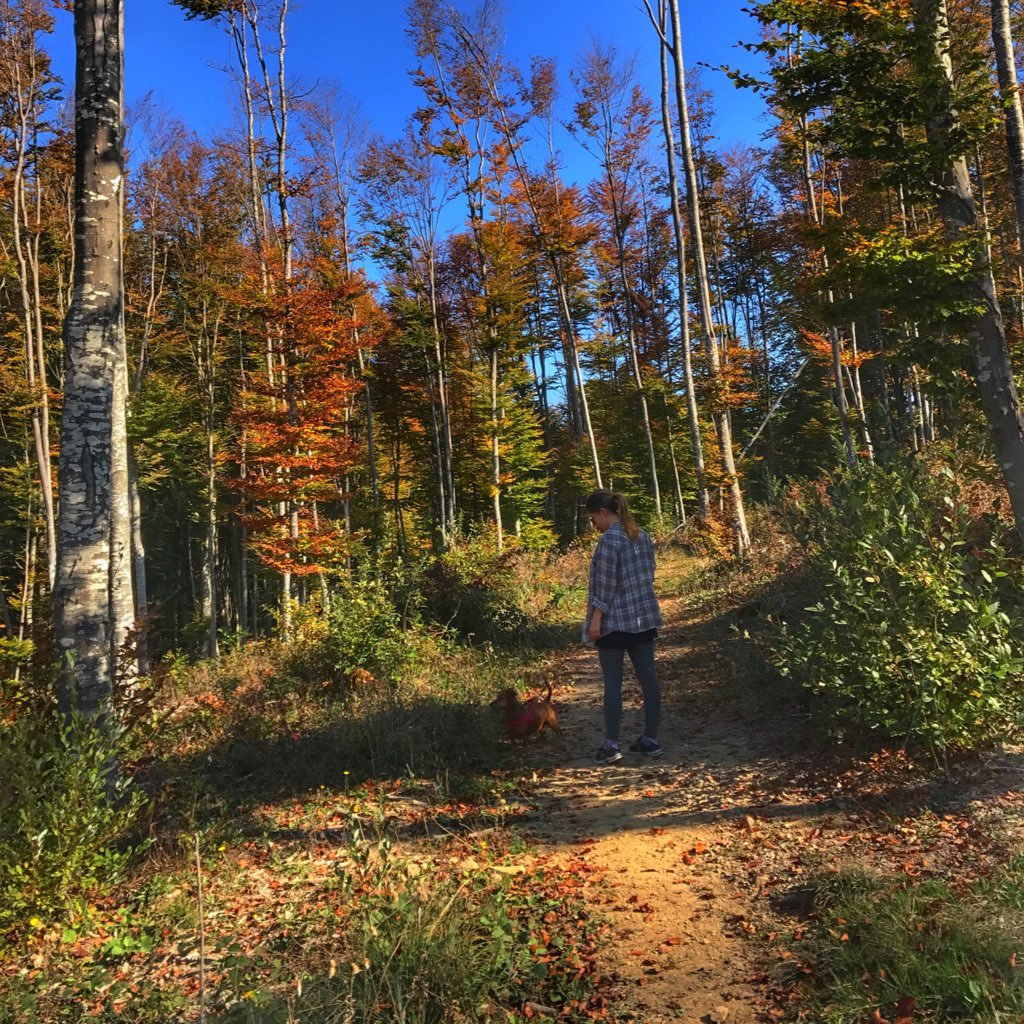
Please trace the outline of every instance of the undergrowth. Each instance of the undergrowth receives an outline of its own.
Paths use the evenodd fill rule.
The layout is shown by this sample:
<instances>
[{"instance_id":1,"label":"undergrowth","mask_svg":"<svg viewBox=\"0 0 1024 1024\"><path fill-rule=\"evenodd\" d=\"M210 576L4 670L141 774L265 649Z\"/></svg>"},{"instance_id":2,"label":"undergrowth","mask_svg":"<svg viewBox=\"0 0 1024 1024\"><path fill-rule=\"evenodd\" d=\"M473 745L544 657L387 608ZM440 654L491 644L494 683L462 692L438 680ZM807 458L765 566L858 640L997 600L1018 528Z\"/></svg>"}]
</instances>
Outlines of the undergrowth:
<instances>
[{"instance_id":1,"label":"undergrowth","mask_svg":"<svg viewBox=\"0 0 1024 1024\"><path fill-rule=\"evenodd\" d=\"M1020 627L1024 605L1024 565L995 515L974 503L960 476L944 463L920 462L905 467L871 466L791 493L788 509L790 529L806 553L807 589L813 595L804 610L784 616L771 648L777 671L796 680L818 699L836 735L872 732L878 737L925 745L941 756L951 748L975 748L1014 733L1024 710L1020 680L1024 663L1024 632Z\"/></svg>"},{"instance_id":2,"label":"undergrowth","mask_svg":"<svg viewBox=\"0 0 1024 1024\"><path fill-rule=\"evenodd\" d=\"M546 667L538 644L563 642L568 624L577 629L587 555L581 548L565 561L523 552L500 558L469 548L447 558L439 580L383 574L339 588L326 605L314 600L295 610L290 640L231 641L220 660L192 662L186 653L170 655L118 711L117 749L102 745L95 730L41 728L20 703L0 708L3 777L24 780L1 795L0 1024L61 1023L81 1020L162 1024L204 1016L211 1021L406 1022L516 1020L530 998L564 1009L566 1020L583 1019L595 1004L592 958L597 925L588 917L574 873L548 871L507 827L521 810L516 764L500 740L500 714L489 703L504 686L539 689ZM111 799L109 765L117 762L123 798ZM404 859L420 843L425 854Z\"/></svg>"},{"instance_id":3,"label":"undergrowth","mask_svg":"<svg viewBox=\"0 0 1024 1024\"><path fill-rule=\"evenodd\" d=\"M790 943L780 973L783 980L795 988L802 1017L832 1024L901 1019L942 1024L969 1020L978 1024L1003 1024L1019 1021L1024 1010L1024 972L1016 963L1024 960L1021 927L1024 923L1024 860L1016 859L990 878L960 888L940 879L916 880L851 871L817 876L810 884L814 892L814 921L796 932L800 940Z\"/></svg>"}]
</instances>

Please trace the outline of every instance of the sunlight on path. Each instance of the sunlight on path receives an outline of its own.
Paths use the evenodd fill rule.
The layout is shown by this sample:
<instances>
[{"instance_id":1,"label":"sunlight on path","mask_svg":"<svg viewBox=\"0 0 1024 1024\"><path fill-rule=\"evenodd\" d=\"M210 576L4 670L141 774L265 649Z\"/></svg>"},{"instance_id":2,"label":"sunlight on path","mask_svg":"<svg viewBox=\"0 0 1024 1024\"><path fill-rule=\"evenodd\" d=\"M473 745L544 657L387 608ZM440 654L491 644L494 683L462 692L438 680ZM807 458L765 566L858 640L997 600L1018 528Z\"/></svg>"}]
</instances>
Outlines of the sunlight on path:
<instances>
[{"instance_id":1,"label":"sunlight on path","mask_svg":"<svg viewBox=\"0 0 1024 1024\"><path fill-rule=\"evenodd\" d=\"M629 755L613 766L595 766L588 755L602 740L599 675L592 651L569 654L560 668L561 677L574 683L573 693L556 695L566 736L557 767L540 772L535 794L541 813L533 832L539 842L564 857L579 857L604 870L609 894L596 909L612 923L613 939L605 945L602 972L619 981L619 998L611 1009L623 1019L635 1012L637 1021L754 1022L755 991L746 979L753 973L742 933L744 908L751 894L738 890L719 851L732 831L743 825L743 803L729 800L708 766L733 762L742 741L705 726L698 736L694 724L668 712L661 735L665 757L654 760ZM640 712L627 701L625 739ZM660 656L661 664L672 657L671 649Z\"/></svg>"}]
</instances>

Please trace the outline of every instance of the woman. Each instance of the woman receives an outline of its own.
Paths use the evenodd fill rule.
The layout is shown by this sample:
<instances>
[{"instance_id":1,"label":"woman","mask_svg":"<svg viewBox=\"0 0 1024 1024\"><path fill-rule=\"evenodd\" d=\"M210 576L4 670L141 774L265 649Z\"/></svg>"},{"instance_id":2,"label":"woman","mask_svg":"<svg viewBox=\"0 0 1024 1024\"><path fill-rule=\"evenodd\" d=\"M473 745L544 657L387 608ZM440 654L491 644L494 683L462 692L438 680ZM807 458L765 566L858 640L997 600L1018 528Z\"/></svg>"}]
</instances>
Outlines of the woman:
<instances>
[{"instance_id":1,"label":"woman","mask_svg":"<svg viewBox=\"0 0 1024 1024\"><path fill-rule=\"evenodd\" d=\"M583 641L596 644L604 682L605 741L593 757L599 763L613 763L623 758L619 746L624 658L628 652L643 693L645 726L643 734L629 747L630 752L659 757L663 752L657 738L660 717L661 695L654 662L654 640L663 621L654 588L655 557L652 540L634 521L622 494L598 489L587 498L584 506L594 527L601 535L591 560L587 615L583 630Z\"/></svg>"}]
</instances>

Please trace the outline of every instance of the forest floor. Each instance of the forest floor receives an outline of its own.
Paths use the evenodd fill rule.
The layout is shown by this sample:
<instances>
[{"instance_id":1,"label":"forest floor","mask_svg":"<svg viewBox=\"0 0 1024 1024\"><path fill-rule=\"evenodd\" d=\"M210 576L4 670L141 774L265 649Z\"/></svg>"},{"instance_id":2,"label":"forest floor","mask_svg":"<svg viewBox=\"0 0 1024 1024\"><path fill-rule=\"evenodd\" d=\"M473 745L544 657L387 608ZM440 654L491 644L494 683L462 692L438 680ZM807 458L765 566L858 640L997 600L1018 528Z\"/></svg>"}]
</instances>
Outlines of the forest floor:
<instances>
[{"instance_id":1,"label":"forest floor","mask_svg":"<svg viewBox=\"0 0 1024 1024\"><path fill-rule=\"evenodd\" d=\"M561 653L550 668L564 739L533 747L535 820L530 831L541 847L575 863L582 859L600 883L591 896L611 928L598 955L598 972L611 981L609 1011L616 1020L658 1024L665 1021L739 1024L797 1018L820 969L821 941L813 956L802 952L806 932L828 930L829 921L810 923L816 879L841 872L865 871L906 880L947 879L964 886L1001 868L1019 851L1024 821L1024 758L1010 747L939 769L930 758L914 759L899 750L846 751L818 732L804 706L775 681L742 628L757 630L762 609L778 597L719 594L710 602L685 593L662 602L667 623L659 638L658 666L665 697L660 759L627 754L615 765L596 765L589 756L603 739L600 675L594 651L581 648ZM888 1008L884 1003L857 1020L913 1020L918 993L906 992ZM636 684L625 712L623 739L627 745L643 723ZM841 919L830 932L837 942L848 940ZM870 986L866 984L864 1006L872 1005Z\"/></svg>"},{"instance_id":2,"label":"forest floor","mask_svg":"<svg viewBox=\"0 0 1024 1024\"><path fill-rule=\"evenodd\" d=\"M474 756L471 768L432 775L362 769L331 727L291 730L256 745L204 747L171 767L152 820L153 845L129 880L70 929L60 920L29 920L26 955L0 956L0 1023L91 1020L138 1024L363 1020L344 1009L372 973L368 1007L384 1013L401 982L478 985L479 1019L507 1022L549 1018L640 1024L750 1024L773 1021L866 1024L1021 1020L995 1008L994 997L1010 992L1005 1005L1024 1006L1024 865L1024 754L1008 746L939 766L928 756L837 744L824 733L805 698L776 677L756 642L771 613L800 599L790 579L716 567L671 548L661 554L658 586L667 622L659 638L658 667L664 693L663 757L596 766L590 758L603 736L597 656L570 638L568 601L559 627L566 644L522 665L496 651L474 677L459 678L460 704L411 703L407 711ZM564 734L511 749L498 743L500 717L486 702L511 677L539 681L550 678ZM469 958L492 938L497 907L508 936L499 980L479 982ZM205 714L249 714L252 691L228 688L214 701L202 679L190 700ZM640 728L641 714L636 688L628 692L623 738L628 743ZM362 723L382 741L414 719ZM429 898L449 926L441 949ZM398 957L419 935L424 953ZM986 945L988 934L1008 933L1009 943ZM452 964L465 958L464 979Z\"/></svg>"}]
</instances>

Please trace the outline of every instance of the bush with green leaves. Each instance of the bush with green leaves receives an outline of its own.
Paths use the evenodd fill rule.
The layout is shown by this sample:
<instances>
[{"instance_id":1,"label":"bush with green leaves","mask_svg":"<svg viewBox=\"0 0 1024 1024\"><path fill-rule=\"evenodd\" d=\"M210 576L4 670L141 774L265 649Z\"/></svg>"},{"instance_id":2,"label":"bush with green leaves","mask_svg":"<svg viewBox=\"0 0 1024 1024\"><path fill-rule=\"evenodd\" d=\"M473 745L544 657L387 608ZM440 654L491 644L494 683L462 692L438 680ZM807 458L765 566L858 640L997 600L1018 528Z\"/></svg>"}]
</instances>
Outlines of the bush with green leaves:
<instances>
[{"instance_id":1,"label":"bush with green leaves","mask_svg":"<svg viewBox=\"0 0 1024 1024\"><path fill-rule=\"evenodd\" d=\"M299 610L295 625L298 642L294 646L293 666L304 675L345 678L358 669L383 679L395 680L400 677L416 647L408 631L403 629L400 614L383 584L371 578L349 581L331 596L325 609L315 601Z\"/></svg>"},{"instance_id":2,"label":"bush with green leaves","mask_svg":"<svg viewBox=\"0 0 1024 1024\"><path fill-rule=\"evenodd\" d=\"M425 586L425 603L432 619L475 643L491 643L503 646L513 646L522 642L530 627L530 620L519 604L515 574L515 552L498 553L491 538L485 537L468 540L444 553L427 572Z\"/></svg>"},{"instance_id":3,"label":"bush with green leaves","mask_svg":"<svg viewBox=\"0 0 1024 1024\"><path fill-rule=\"evenodd\" d=\"M75 912L86 899L107 890L119 880L134 852L128 841L145 799L141 792L132 788L128 779L114 772L118 754L117 737L79 716L63 722L48 715L23 713L0 726L0 778L5 780L0 790L0 934L27 930L33 917L49 922Z\"/></svg>"},{"instance_id":4,"label":"bush with green leaves","mask_svg":"<svg viewBox=\"0 0 1024 1024\"><path fill-rule=\"evenodd\" d=\"M993 536L992 524L980 524L960 499L956 478L948 466L935 471L921 464L905 468L866 467L823 486L790 511L794 533L807 549L811 581L818 599L774 640L773 660L777 668L826 700L840 735L856 724L889 738L922 742L936 751L980 745L1006 733L1020 718L1022 707L1021 565Z\"/></svg>"}]
</instances>

